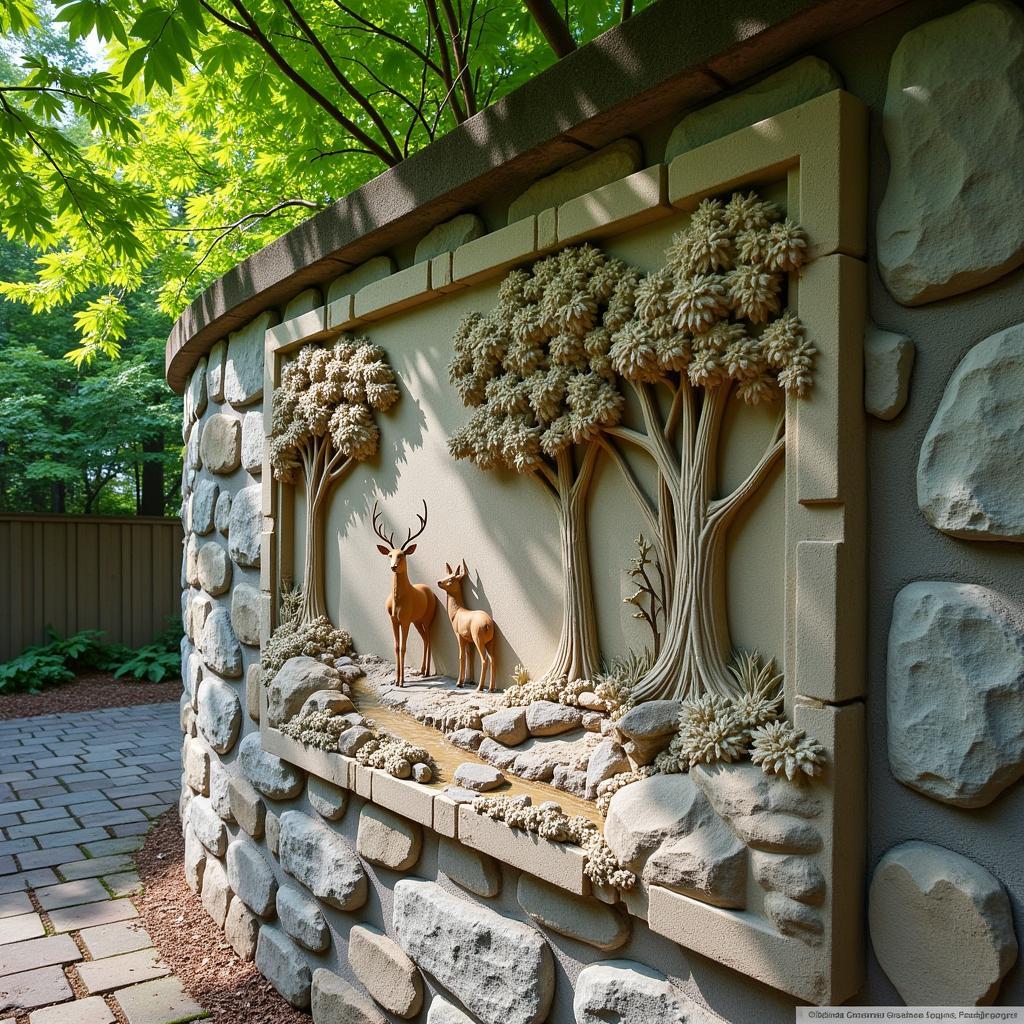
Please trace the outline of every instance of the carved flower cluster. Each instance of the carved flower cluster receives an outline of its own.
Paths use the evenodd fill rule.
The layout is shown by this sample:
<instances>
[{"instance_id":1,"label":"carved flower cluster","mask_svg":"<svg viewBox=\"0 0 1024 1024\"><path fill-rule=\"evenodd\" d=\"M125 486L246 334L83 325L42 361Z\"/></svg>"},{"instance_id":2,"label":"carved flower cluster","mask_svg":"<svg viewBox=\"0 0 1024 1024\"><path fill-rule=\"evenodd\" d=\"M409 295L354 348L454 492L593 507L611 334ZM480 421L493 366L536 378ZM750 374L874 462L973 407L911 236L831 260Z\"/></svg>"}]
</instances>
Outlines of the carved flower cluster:
<instances>
[{"instance_id":1,"label":"carved flower cluster","mask_svg":"<svg viewBox=\"0 0 1024 1024\"><path fill-rule=\"evenodd\" d=\"M754 731L751 761L760 765L766 774L784 774L791 782L801 776L813 777L823 772L824 750L818 741L806 736L802 730L798 730L786 720L770 721Z\"/></svg>"},{"instance_id":2,"label":"carved flower cluster","mask_svg":"<svg viewBox=\"0 0 1024 1024\"><path fill-rule=\"evenodd\" d=\"M580 679L569 682L566 677L551 679L529 680L528 675L525 681L506 688L502 696L504 705L508 707L516 707L527 706L537 701L549 701L573 707L577 706L580 694L594 689L594 684L590 680Z\"/></svg>"},{"instance_id":3,"label":"carved flower cluster","mask_svg":"<svg viewBox=\"0 0 1024 1024\"><path fill-rule=\"evenodd\" d=\"M451 437L449 445L453 457L471 459L482 468L504 467L524 472L536 467L545 456L554 457L573 444L583 443L620 421L624 401L615 384L615 373L609 357L613 333L625 326L633 315L633 296L638 278L637 272L590 245L567 249L537 262L530 270L511 271L500 286L497 306L485 315L471 313L461 322L454 336L449 376L465 405L477 409L467 424Z\"/></svg>"},{"instance_id":4,"label":"carved flower cluster","mask_svg":"<svg viewBox=\"0 0 1024 1024\"><path fill-rule=\"evenodd\" d=\"M293 619L281 623L264 646L261 655L262 680L268 684L288 659L303 655L315 658L331 666L341 657L352 653L353 647L352 637L347 631L334 628L329 619L323 616L302 624L298 623Z\"/></svg>"},{"instance_id":5,"label":"carved flower cluster","mask_svg":"<svg viewBox=\"0 0 1024 1024\"><path fill-rule=\"evenodd\" d=\"M286 735L307 745L327 751L337 752L339 736L352 725L345 718L325 710L316 710L303 715L297 715L280 726L280 730Z\"/></svg>"},{"instance_id":6,"label":"carved flower cluster","mask_svg":"<svg viewBox=\"0 0 1024 1024\"><path fill-rule=\"evenodd\" d=\"M626 786L656 774L658 770L657 766L643 766L634 770L617 774L598 784L596 805L602 815L606 815L612 798L618 791Z\"/></svg>"},{"instance_id":7,"label":"carved flower cluster","mask_svg":"<svg viewBox=\"0 0 1024 1024\"><path fill-rule=\"evenodd\" d=\"M582 847L587 858L584 871L594 884L613 886L624 890L633 888L637 882L635 874L621 866L595 824L583 816L567 816L555 802L546 802L534 807L528 795L513 796L484 796L476 798L473 803L474 810L494 820L502 821L511 828L523 829L554 842L570 842Z\"/></svg>"},{"instance_id":8,"label":"carved flower cluster","mask_svg":"<svg viewBox=\"0 0 1024 1024\"><path fill-rule=\"evenodd\" d=\"M274 390L270 458L275 478L293 483L302 466L301 450L312 439L329 436L336 451L349 458L362 461L377 452L380 437L372 412L388 410L400 396L394 374L386 360L383 350L366 339L343 335L329 345L309 344L282 369L280 385Z\"/></svg>"},{"instance_id":9,"label":"carved flower cluster","mask_svg":"<svg viewBox=\"0 0 1024 1024\"><path fill-rule=\"evenodd\" d=\"M366 742L355 754L356 759L365 766L380 769L397 778L406 779L413 775L413 765L423 764L429 768L431 778L435 772L435 765L428 752L409 743L403 739L385 732L380 732L372 739Z\"/></svg>"},{"instance_id":10,"label":"carved flower cluster","mask_svg":"<svg viewBox=\"0 0 1024 1024\"><path fill-rule=\"evenodd\" d=\"M609 356L616 372L633 381L654 381L673 371L685 373L692 385L708 388L735 381L736 395L751 405L771 398L778 388L801 396L811 384L816 349L804 338L803 327L793 313L781 311L786 273L798 270L805 260L807 240L801 228L783 216L777 207L752 193L734 193L727 202L708 198L697 207L687 228L676 235L666 254L666 266L637 280L634 289L636 316L614 334Z\"/></svg>"}]
</instances>

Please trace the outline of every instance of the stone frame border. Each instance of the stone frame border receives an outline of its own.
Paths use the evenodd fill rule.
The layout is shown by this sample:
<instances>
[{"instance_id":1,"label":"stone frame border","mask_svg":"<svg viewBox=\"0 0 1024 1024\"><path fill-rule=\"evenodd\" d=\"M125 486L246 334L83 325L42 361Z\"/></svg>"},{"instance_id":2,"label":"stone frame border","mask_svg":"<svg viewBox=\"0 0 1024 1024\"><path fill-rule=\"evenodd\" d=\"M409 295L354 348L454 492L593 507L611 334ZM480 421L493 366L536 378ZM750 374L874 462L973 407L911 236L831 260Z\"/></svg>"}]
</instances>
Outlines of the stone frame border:
<instances>
[{"instance_id":1,"label":"stone frame border","mask_svg":"<svg viewBox=\"0 0 1024 1024\"><path fill-rule=\"evenodd\" d=\"M866 302L865 228L867 119L863 105L850 94L837 90L742 130L505 227L269 328L265 333L264 424L268 435L280 357L310 341L326 339L495 276L573 242L618 234L645 222L692 209L706 196L785 178L790 213L806 229L812 245L799 280L791 280L790 305L796 308L819 352L813 391L798 402L787 400L786 447L785 707L796 726L823 744L830 765L818 785L824 808L819 820L824 842L817 859L827 881L823 934L815 944L779 934L760 913L720 909L661 887L624 894L625 907L657 934L809 1003L836 1005L856 993L863 978L863 878L865 859L864 694L865 477L862 349ZM590 894L582 850L509 829L428 788L361 766L352 758L308 748L266 725L266 693L260 686L261 740L265 750L401 815L579 895ZM270 635L279 580L291 576L294 488L275 485L266 453L262 476L264 526L261 549L261 643Z\"/></svg>"}]
</instances>

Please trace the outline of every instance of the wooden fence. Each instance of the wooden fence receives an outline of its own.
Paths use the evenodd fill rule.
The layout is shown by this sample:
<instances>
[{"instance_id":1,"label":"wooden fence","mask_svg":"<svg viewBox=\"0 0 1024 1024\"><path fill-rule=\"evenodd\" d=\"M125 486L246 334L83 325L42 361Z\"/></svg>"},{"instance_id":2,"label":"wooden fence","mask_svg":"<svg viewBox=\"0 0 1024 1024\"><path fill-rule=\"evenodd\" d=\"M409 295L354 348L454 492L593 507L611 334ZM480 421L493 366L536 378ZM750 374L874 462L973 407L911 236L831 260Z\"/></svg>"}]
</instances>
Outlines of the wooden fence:
<instances>
[{"instance_id":1,"label":"wooden fence","mask_svg":"<svg viewBox=\"0 0 1024 1024\"><path fill-rule=\"evenodd\" d=\"M64 635L84 629L103 629L108 640L136 647L150 642L167 624L168 616L180 615L180 563L182 552L182 524L176 519L149 517L87 517L52 515L0 515L0 662L10 659L32 644L45 641L47 626Z\"/></svg>"}]
</instances>

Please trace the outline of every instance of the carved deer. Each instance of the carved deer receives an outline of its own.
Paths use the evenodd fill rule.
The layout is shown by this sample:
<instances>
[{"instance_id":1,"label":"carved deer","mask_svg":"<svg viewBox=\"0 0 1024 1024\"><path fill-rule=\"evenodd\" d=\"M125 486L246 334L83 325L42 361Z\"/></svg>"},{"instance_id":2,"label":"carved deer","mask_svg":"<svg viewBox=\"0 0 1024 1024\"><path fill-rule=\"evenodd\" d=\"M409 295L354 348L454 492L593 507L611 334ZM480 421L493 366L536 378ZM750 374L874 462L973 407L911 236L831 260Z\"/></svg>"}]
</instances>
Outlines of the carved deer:
<instances>
[{"instance_id":1,"label":"carved deer","mask_svg":"<svg viewBox=\"0 0 1024 1024\"><path fill-rule=\"evenodd\" d=\"M447 576L438 581L438 586L447 594L447 613L459 645L459 675L457 684L460 688L472 670L474 646L480 655L481 669L478 691L483 691L489 674L489 691L495 692L494 659L493 651L495 634L495 627L492 617L484 610L469 610L464 606L462 589L467 570L464 560L454 571L450 564L446 563Z\"/></svg>"},{"instance_id":2,"label":"carved deer","mask_svg":"<svg viewBox=\"0 0 1024 1024\"><path fill-rule=\"evenodd\" d=\"M376 535L386 543L376 545L380 553L389 558L392 575L392 590L386 601L386 608L393 630L398 687L404 687L406 643L410 625L414 625L423 642L423 658L420 670L421 676L429 675L431 666L431 649L430 630L436 612L437 600L429 585L412 583L408 577L407 557L416 551L415 538L422 534L427 522L427 505L423 501L423 515L417 514L419 528L414 535L410 527L404 543L396 548L393 535L385 535L378 523L379 512L375 501L373 512L373 528Z\"/></svg>"}]
</instances>

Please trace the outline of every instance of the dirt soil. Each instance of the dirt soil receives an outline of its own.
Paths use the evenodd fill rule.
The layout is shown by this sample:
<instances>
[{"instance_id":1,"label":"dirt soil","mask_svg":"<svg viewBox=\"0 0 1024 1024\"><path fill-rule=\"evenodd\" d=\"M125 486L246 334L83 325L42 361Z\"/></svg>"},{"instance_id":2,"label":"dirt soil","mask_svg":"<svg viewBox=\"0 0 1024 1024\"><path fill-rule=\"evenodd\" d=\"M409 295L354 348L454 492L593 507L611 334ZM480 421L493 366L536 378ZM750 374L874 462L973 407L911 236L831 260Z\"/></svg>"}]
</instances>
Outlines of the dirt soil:
<instances>
[{"instance_id":1,"label":"dirt soil","mask_svg":"<svg viewBox=\"0 0 1024 1024\"><path fill-rule=\"evenodd\" d=\"M222 932L205 912L199 896L187 886L183 869L184 842L176 807L156 820L135 860L143 886L141 894L133 897L143 924L154 944L189 994L212 1014L209 1020L222 1024L309 1024L310 1016L290 1006L259 973L252 963L243 962L227 943Z\"/></svg>"},{"instance_id":2,"label":"dirt soil","mask_svg":"<svg viewBox=\"0 0 1024 1024\"><path fill-rule=\"evenodd\" d=\"M179 677L157 683L118 679L108 672L83 673L65 684L49 688L37 693L16 693L0 696L0 721L21 718L68 712L86 712L100 709L172 702L180 699L183 685Z\"/></svg>"}]
</instances>

